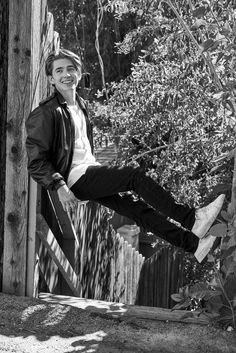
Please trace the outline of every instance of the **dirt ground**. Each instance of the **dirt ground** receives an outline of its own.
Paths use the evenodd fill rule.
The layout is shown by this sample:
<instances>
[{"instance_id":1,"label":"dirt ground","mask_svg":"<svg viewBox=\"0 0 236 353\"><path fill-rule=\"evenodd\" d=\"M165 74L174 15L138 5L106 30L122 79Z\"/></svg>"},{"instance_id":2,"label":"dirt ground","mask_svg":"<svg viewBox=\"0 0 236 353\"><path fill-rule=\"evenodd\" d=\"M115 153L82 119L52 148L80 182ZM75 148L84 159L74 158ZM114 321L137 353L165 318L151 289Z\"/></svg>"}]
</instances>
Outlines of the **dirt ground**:
<instances>
[{"instance_id":1,"label":"dirt ground","mask_svg":"<svg viewBox=\"0 0 236 353\"><path fill-rule=\"evenodd\" d=\"M0 293L0 352L29 353L60 353L85 352L90 353L94 352L103 353L139 353L143 352L164 353L236 353L236 331L229 332L210 326L206 326L149 320L132 319L128 321L108 318L101 314L64 305L47 303L34 299L7 295Z\"/></svg>"}]
</instances>

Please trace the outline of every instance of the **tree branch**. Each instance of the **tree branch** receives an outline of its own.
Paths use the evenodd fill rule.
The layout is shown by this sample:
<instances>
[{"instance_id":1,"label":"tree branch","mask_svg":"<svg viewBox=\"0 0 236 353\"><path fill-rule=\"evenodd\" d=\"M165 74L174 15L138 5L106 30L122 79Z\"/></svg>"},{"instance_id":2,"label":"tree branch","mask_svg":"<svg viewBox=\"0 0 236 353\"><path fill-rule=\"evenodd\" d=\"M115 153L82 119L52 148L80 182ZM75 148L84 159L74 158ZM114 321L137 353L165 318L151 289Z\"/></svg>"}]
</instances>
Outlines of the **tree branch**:
<instances>
[{"instance_id":1,"label":"tree branch","mask_svg":"<svg viewBox=\"0 0 236 353\"><path fill-rule=\"evenodd\" d=\"M103 9L102 2L101 0L97 0L97 14L96 31L96 35L95 46L98 56L101 71L102 79L102 85L105 92L106 98L107 99L108 99L108 95L107 93L105 80L104 67L103 61L100 53L99 34L100 25L101 25L103 17Z\"/></svg>"}]
</instances>

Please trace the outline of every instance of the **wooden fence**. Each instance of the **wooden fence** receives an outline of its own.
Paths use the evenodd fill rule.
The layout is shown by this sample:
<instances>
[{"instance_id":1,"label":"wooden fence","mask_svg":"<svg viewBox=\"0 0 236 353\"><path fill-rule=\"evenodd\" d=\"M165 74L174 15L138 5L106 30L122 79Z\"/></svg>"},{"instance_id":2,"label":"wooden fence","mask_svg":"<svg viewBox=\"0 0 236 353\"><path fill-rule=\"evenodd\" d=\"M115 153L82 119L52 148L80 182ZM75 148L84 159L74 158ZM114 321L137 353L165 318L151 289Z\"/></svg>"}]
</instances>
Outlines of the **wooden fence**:
<instances>
[{"instance_id":1,"label":"wooden fence","mask_svg":"<svg viewBox=\"0 0 236 353\"><path fill-rule=\"evenodd\" d=\"M139 286L135 303L137 305L152 306L166 308L171 308L174 303L171 298L171 294L178 292L180 287L183 285L183 252L173 247L169 246L160 248L157 252L144 262L140 275Z\"/></svg>"}]
</instances>

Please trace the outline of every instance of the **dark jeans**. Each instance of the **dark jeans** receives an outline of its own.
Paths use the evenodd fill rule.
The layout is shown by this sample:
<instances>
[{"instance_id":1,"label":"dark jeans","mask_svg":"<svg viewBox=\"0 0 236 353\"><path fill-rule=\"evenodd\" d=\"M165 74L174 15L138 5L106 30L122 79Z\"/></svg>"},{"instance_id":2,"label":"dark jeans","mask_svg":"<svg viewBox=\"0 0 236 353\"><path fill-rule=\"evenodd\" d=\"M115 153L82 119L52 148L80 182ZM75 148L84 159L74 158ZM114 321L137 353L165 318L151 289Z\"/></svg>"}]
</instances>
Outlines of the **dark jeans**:
<instances>
[{"instance_id":1,"label":"dark jeans","mask_svg":"<svg viewBox=\"0 0 236 353\"><path fill-rule=\"evenodd\" d=\"M89 200L97 202L135 221L138 225L160 237L173 245L183 248L186 251L194 253L197 248L199 239L190 231L195 221L195 210L183 205L177 204L168 192L161 187L151 178L147 176L140 168L124 167L90 166L85 173L71 188L76 197L81 200ZM129 193L120 195L119 193L132 191L137 194L139 200L134 200L133 195ZM183 227L179 227L173 223L168 221L168 217L180 223Z\"/></svg>"}]
</instances>

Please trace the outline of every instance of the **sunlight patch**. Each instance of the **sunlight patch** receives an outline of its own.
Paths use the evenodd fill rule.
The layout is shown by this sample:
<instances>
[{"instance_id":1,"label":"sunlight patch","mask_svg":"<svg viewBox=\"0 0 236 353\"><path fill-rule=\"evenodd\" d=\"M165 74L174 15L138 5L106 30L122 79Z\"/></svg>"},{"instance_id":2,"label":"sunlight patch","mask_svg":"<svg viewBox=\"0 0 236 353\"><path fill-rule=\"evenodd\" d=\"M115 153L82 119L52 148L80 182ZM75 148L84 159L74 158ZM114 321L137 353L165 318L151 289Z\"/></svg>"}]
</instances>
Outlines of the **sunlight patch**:
<instances>
[{"instance_id":1,"label":"sunlight patch","mask_svg":"<svg viewBox=\"0 0 236 353\"><path fill-rule=\"evenodd\" d=\"M71 309L70 307L58 307L58 306L48 312L46 317L42 322L43 325L50 326L54 326L61 322L65 317L66 315Z\"/></svg>"},{"instance_id":2,"label":"sunlight patch","mask_svg":"<svg viewBox=\"0 0 236 353\"><path fill-rule=\"evenodd\" d=\"M107 334L103 331L99 331L89 334L87 334L83 336L78 337L77 340L80 341L88 342L89 341L94 341L101 342L106 335L107 337Z\"/></svg>"},{"instance_id":3,"label":"sunlight patch","mask_svg":"<svg viewBox=\"0 0 236 353\"><path fill-rule=\"evenodd\" d=\"M46 305L37 305L28 308L24 310L21 317L22 321L26 322L26 321L30 319L34 321L36 321L38 316L42 317L42 312L43 314L44 319L41 323L41 325L50 326L54 326L61 322L65 317L70 310L71 309L70 307L66 307L58 306L48 308Z\"/></svg>"}]
</instances>

